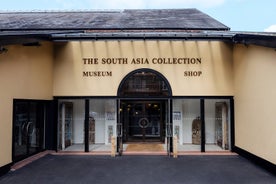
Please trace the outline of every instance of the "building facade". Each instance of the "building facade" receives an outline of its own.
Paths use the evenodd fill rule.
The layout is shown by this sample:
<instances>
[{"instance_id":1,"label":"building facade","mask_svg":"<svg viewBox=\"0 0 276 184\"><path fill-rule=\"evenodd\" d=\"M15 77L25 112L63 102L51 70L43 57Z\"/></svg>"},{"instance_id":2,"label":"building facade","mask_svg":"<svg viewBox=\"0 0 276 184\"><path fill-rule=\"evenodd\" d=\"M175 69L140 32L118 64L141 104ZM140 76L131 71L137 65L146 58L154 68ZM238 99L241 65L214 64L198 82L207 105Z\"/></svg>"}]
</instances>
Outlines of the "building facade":
<instances>
[{"instance_id":1,"label":"building facade","mask_svg":"<svg viewBox=\"0 0 276 184\"><path fill-rule=\"evenodd\" d=\"M116 140L116 151L119 155L124 153L128 144L135 142L157 142L162 144L169 155L173 150L172 137L178 137L178 150L203 152L216 151L233 151L251 158L275 172L276 161L274 108L276 89L273 85L273 80L276 76L275 58L276 34L231 32L228 27L196 9L182 9L178 10L134 10L83 12L4 12L0 14L0 47L0 73L1 95L0 143L1 149L0 166L4 173L13 163L44 150L93 152L102 151L111 151L111 141L114 136Z\"/></svg>"}]
</instances>

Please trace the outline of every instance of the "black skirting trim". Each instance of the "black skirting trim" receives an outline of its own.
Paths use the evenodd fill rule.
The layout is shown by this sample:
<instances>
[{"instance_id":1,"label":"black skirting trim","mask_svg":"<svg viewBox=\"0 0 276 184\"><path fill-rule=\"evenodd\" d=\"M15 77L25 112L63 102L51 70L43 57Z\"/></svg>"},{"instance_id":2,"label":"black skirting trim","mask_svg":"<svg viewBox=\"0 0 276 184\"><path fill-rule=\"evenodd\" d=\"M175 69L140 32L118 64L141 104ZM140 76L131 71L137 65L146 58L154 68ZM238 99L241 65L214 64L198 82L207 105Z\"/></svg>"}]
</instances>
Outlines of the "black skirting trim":
<instances>
[{"instance_id":1,"label":"black skirting trim","mask_svg":"<svg viewBox=\"0 0 276 184\"><path fill-rule=\"evenodd\" d=\"M5 165L1 167L0 168L0 176L1 176L9 172L11 168L12 163Z\"/></svg>"},{"instance_id":2,"label":"black skirting trim","mask_svg":"<svg viewBox=\"0 0 276 184\"><path fill-rule=\"evenodd\" d=\"M276 165L268 161L253 154L247 151L235 146L233 150L235 152L249 160L261 167L265 169L275 175L276 175Z\"/></svg>"}]
</instances>

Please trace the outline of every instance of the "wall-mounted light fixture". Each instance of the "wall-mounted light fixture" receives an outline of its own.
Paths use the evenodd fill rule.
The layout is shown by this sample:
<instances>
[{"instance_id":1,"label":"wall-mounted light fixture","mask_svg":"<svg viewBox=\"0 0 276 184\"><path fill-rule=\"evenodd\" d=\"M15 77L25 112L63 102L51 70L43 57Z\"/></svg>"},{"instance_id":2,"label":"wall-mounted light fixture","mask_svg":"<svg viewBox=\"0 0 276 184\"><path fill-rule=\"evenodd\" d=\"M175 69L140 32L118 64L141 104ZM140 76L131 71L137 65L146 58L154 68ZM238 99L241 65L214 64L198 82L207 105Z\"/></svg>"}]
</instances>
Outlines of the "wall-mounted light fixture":
<instances>
[{"instance_id":1,"label":"wall-mounted light fixture","mask_svg":"<svg viewBox=\"0 0 276 184\"><path fill-rule=\"evenodd\" d=\"M8 49L2 46L0 46L0 54L6 53L8 50Z\"/></svg>"}]
</instances>

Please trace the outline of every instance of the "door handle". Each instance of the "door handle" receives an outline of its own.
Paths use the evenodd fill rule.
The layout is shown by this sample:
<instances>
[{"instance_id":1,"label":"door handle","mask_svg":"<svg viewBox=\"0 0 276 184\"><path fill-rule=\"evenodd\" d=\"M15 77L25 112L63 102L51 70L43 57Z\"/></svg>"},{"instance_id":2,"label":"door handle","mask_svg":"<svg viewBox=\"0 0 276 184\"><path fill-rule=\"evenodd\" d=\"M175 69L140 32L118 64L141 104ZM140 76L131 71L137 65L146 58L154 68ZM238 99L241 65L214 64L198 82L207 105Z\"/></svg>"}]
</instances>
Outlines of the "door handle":
<instances>
[{"instance_id":1,"label":"door handle","mask_svg":"<svg viewBox=\"0 0 276 184\"><path fill-rule=\"evenodd\" d=\"M21 128L21 131L23 135L27 135L27 126L28 122L24 122Z\"/></svg>"},{"instance_id":2,"label":"door handle","mask_svg":"<svg viewBox=\"0 0 276 184\"><path fill-rule=\"evenodd\" d=\"M140 118L138 122L138 125L142 128L147 128L149 125L149 120L146 118Z\"/></svg>"},{"instance_id":3,"label":"door handle","mask_svg":"<svg viewBox=\"0 0 276 184\"><path fill-rule=\"evenodd\" d=\"M26 134L27 132L28 136L31 136L33 134L34 130L33 125L32 127L33 123L32 122L28 122L26 128ZM31 127L30 128L30 126L31 126Z\"/></svg>"}]
</instances>

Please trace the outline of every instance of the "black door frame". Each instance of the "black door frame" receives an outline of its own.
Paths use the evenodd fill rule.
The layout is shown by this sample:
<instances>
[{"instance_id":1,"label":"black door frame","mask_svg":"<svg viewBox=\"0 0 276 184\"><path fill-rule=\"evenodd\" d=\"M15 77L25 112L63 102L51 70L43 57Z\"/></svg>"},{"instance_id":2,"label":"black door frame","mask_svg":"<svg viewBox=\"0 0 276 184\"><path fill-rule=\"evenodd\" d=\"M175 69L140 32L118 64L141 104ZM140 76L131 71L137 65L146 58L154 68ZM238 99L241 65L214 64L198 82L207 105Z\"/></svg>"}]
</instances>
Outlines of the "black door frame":
<instances>
[{"instance_id":1,"label":"black door frame","mask_svg":"<svg viewBox=\"0 0 276 184\"><path fill-rule=\"evenodd\" d=\"M121 103L127 101L127 102L131 101L136 102L156 102L161 101L163 102L165 106L164 108L166 112L165 115L168 118L164 117L165 121L163 124L164 129L162 130L164 131L163 135L167 142L167 152L169 156L173 150L173 140L172 129L173 131L172 122L172 99L170 98L118 98L117 101L117 153L118 151L119 155L122 155L123 149L124 140L123 139L124 133L123 128L123 124L121 115L120 111Z\"/></svg>"},{"instance_id":2,"label":"black door frame","mask_svg":"<svg viewBox=\"0 0 276 184\"><path fill-rule=\"evenodd\" d=\"M121 101L131 100L138 101L138 100L145 101L150 101L161 100L168 101L166 106L168 110L167 115L167 122L165 122L165 127L167 135L165 135L165 139L167 139L167 151L169 156L172 151L173 144L172 141L172 99L171 101L172 94L172 90L168 80L162 74L155 70L147 68L142 68L133 71L129 73L124 77L119 86L117 91L117 95L118 99L117 104L118 109L117 110L117 150L120 156L122 154L123 148L123 126L122 119L120 116L120 111ZM139 94L139 92L136 96L135 94L130 96L122 94L123 89L126 82L129 79L137 73L143 73L143 72L147 73L146 72L154 74L163 82L167 90L167 94L155 95L151 95Z\"/></svg>"},{"instance_id":3,"label":"black door frame","mask_svg":"<svg viewBox=\"0 0 276 184\"><path fill-rule=\"evenodd\" d=\"M45 140L46 134L46 127L47 123L46 123L49 119L50 113L48 112L49 104L51 101L45 100L23 99L14 99L13 102L13 116L12 133L13 131L12 138L12 161L15 162L19 161L28 157L32 155L40 152L44 150L45 150L46 142L46 138ZM40 134L39 137L39 146L36 151L32 152L29 151L30 147L29 140L28 142L29 137L27 137L26 154L25 154L21 156L15 156L15 136L16 132L15 128L16 114L16 103L26 103L28 107L28 120L30 117L30 104L32 103L36 103L34 104L39 105L39 108L43 108L41 113L38 118L39 119L38 126Z\"/></svg>"},{"instance_id":4,"label":"black door frame","mask_svg":"<svg viewBox=\"0 0 276 184\"><path fill-rule=\"evenodd\" d=\"M121 105L123 104L121 103L134 104L145 104L150 103L152 104L159 103L161 108L160 109L160 120L159 124L160 128L160 136L157 138L156 139L157 142L164 142L165 140L165 131L164 133L165 127L165 117L162 116L165 115L163 111L165 111L166 103L167 101L163 99L155 100L146 99L144 100L137 100L131 99L133 100L121 100L120 106L121 110L123 110ZM127 136L129 136L127 131L125 131L125 126L126 122L123 122L123 141L126 142L137 142L137 140L129 140L128 137L124 137ZM147 142L147 140L142 139L141 141L143 142Z\"/></svg>"}]
</instances>

